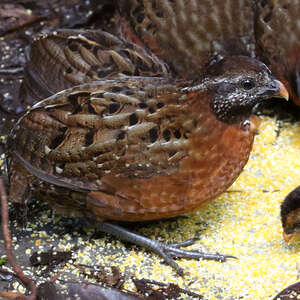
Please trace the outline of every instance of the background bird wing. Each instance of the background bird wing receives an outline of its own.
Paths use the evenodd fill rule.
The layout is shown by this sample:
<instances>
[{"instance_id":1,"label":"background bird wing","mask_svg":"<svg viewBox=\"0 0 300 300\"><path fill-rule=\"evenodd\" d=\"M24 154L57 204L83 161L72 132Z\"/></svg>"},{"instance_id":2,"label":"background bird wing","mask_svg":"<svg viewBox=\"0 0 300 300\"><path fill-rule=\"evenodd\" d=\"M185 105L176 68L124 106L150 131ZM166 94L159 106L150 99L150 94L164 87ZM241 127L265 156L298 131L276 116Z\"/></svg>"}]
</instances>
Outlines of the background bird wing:
<instances>
[{"instance_id":1,"label":"background bird wing","mask_svg":"<svg viewBox=\"0 0 300 300\"><path fill-rule=\"evenodd\" d=\"M290 96L295 103L300 105L300 35L300 26L299 22L300 6L300 2L295 0L287 1L270 1L259 1L258 4L259 10L256 29L257 35L258 52L261 59L268 65L269 65L272 71L288 88Z\"/></svg>"},{"instance_id":2,"label":"background bird wing","mask_svg":"<svg viewBox=\"0 0 300 300\"><path fill-rule=\"evenodd\" d=\"M267 1L259 1L259 10L257 28L256 27L259 54L262 60L269 65L275 75L286 84L289 90L289 93L291 97L296 104L300 105L300 26L299 22L300 6L299 1L295 0L285 1L279 0L277 1L269 0Z\"/></svg>"},{"instance_id":3,"label":"background bird wing","mask_svg":"<svg viewBox=\"0 0 300 300\"><path fill-rule=\"evenodd\" d=\"M24 70L24 81L20 93L21 100L26 103L31 103L35 101L44 99L60 91L80 84L102 79L126 76L168 76L168 69L166 65L159 60L156 56L129 42L124 41L106 32L99 30L61 30L47 35L42 36L35 40L31 47L30 58Z\"/></svg>"},{"instance_id":4,"label":"background bird wing","mask_svg":"<svg viewBox=\"0 0 300 300\"><path fill-rule=\"evenodd\" d=\"M184 101L186 95L167 79L146 77L129 77L112 80L104 80L78 86L61 92L45 100L38 103L22 117L12 132L8 141L10 150L17 161L31 173L42 181L72 189L76 186L80 189L90 190L101 189L102 177L109 176L131 178L149 178L159 174L172 174L178 169L179 163L187 154L188 135L194 130L196 125L187 117L187 105Z\"/></svg>"},{"instance_id":5,"label":"background bird wing","mask_svg":"<svg viewBox=\"0 0 300 300\"><path fill-rule=\"evenodd\" d=\"M193 74L201 72L213 54L245 55L254 56L255 45L254 32L254 1L250 0L214 0L188 1L180 0L170 1L158 0L154 1L122 0L118 2L120 6L120 11L119 22L122 29L122 34L136 43L143 44L151 49L156 54L166 60L175 72L182 74Z\"/></svg>"}]
</instances>

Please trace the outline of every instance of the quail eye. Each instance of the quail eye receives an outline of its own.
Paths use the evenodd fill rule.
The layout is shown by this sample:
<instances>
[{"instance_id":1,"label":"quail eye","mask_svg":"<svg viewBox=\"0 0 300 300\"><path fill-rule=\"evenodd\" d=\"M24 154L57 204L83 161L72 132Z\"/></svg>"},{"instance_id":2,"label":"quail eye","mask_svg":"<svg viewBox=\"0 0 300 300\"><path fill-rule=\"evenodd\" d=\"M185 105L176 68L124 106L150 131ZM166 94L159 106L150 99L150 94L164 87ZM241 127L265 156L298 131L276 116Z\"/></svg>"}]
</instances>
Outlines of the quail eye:
<instances>
[{"instance_id":1,"label":"quail eye","mask_svg":"<svg viewBox=\"0 0 300 300\"><path fill-rule=\"evenodd\" d=\"M247 79L242 82L242 86L245 90L249 90L253 88L255 85L254 80L252 79Z\"/></svg>"}]
</instances>

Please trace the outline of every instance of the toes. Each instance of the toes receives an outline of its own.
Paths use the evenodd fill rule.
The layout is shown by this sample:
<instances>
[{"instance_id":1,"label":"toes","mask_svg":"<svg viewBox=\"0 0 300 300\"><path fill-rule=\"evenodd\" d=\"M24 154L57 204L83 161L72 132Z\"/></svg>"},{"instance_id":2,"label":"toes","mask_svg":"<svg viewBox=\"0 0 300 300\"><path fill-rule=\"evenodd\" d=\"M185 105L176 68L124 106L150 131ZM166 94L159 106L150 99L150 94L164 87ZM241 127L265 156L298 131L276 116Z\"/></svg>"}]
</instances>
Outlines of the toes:
<instances>
[{"instance_id":1,"label":"toes","mask_svg":"<svg viewBox=\"0 0 300 300\"><path fill-rule=\"evenodd\" d=\"M179 243L175 243L169 244L167 245L174 248L185 247L186 247L194 244L196 240L194 239L190 239Z\"/></svg>"},{"instance_id":2,"label":"toes","mask_svg":"<svg viewBox=\"0 0 300 300\"><path fill-rule=\"evenodd\" d=\"M165 246L165 250L168 254L174 258L176 257L181 258L199 259L212 260L223 262L225 262L227 258L231 258L238 259L234 256L230 255L224 255L216 253L216 254L205 253L197 251L191 251L179 249L175 247Z\"/></svg>"}]
</instances>

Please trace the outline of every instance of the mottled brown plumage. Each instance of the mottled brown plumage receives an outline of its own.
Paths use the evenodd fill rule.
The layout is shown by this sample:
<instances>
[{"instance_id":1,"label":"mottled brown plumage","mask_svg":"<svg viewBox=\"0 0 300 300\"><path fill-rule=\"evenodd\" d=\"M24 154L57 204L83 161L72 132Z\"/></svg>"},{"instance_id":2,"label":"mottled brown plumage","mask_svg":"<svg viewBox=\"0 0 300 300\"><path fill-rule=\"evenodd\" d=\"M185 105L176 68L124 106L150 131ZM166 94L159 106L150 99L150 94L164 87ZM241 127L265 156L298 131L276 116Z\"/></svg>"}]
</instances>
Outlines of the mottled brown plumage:
<instances>
[{"instance_id":1,"label":"mottled brown plumage","mask_svg":"<svg viewBox=\"0 0 300 300\"><path fill-rule=\"evenodd\" d=\"M252 111L256 105L273 97L287 97L287 92L282 84L274 78L266 66L253 58L253 21L249 19L253 11L252 3L248 1L239 20L244 24L238 28L229 23L222 27L223 21L233 20L237 7L231 0L218 3L216 10L207 15L207 20L194 19L211 11L205 3L191 1L189 5L182 7L184 1L151 1L144 4L142 12L136 1L130 1L125 9L122 0L117 17L120 27L118 38L104 32L86 31L61 31L42 37L33 44L31 58L26 69L26 78L23 88L24 96L38 100L51 96L36 104L19 120L8 139L9 158L8 162L11 186L10 200L21 203L33 193L48 202L62 214L74 216L83 216L100 221L99 228L123 239L136 242L157 252L180 273L183 273L171 257L203 257L202 253L192 251L188 252L134 235L105 221L140 221L172 217L201 207L226 190L238 176L247 162L258 123ZM191 35L179 34L179 26L186 23ZM223 260L229 256L207 256ZM189 49L187 45L190 39L194 40ZM215 18L215 14L221 16L218 22ZM169 43L174 37L174 47ZM203 31L204 26L208 26L209 30ZM180 15L175 14L182 8Z\"/></svg>"},{"instance_id":2,"label":"mottled brown plumage","mask_svg":"<svg viewBox=\"0 0 300 300\"><path fill-rule=\"evenodd\" d=\"M25 76L22 88L20 92L20 97L26 101L28 97L37 100L42 100L62 90L72 87L76 85L93 81L128 76L157 76L168 77L168 66L154 55L148 52L139 46L126 41L106 32L99 30L70 30L62 29L50 34L41 36L35 40L31 48L29 61L24 71Z\"/></svg>"},{"instance_id":3,"label":"mottled brown plumage","mask_svg":"<svg viewBox=\"0 0 300 300\"><path fill-rule=\"evenodd\" d=\"M234 1L230 0L174 1L169 1L155 0L151 1L143 0L122 0L117 2L120 7L120 16L117 16L120 27L120 34L140 45L144 47L148 47L158 56L164 59L175 73L187 76L197 76L205 69L207 62L209 62L212 54L225 55L245 55L255 57L254 17L255 13L255 3L251 0L244 0Z\"/></svg>"}]
</instances>

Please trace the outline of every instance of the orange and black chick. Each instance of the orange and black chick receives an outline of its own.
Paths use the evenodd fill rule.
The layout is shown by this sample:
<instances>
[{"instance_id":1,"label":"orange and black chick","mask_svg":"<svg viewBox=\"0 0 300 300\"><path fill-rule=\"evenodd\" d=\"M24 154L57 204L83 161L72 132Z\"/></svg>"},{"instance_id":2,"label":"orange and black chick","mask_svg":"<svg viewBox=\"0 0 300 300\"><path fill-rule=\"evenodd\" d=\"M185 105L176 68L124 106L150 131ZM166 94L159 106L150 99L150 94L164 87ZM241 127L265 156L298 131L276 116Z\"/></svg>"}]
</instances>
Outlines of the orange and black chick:
<instances>
[{"instance_id":1,"label":"orange and black chick","mask_svg":"<svg viewBox=\"0 0 300 300\"><path fill-rule=\"evenodd\" d=\"M283 236L285 241L288 242L292 240L299 239L300 237L300 186L298 186L298 187L288 194L284 200L281 205L281 218L283 229Z\"/></svg>"}]
</instances>

